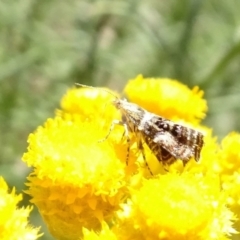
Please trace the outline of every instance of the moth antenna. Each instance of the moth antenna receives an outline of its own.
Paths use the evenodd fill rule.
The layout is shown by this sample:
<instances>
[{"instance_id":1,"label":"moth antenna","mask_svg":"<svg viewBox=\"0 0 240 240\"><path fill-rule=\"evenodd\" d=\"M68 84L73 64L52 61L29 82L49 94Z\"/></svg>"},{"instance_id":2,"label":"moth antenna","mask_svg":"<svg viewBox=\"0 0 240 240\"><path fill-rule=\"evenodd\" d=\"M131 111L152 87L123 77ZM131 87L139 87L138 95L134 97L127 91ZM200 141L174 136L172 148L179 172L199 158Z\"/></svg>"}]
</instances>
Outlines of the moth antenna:
<instances>
[{"instance_id":1,"label":"moth antenna","mask_svg":"<svg viewBox=\"0 0 240 240\"><path fill-rule=\"evenodd\" d=\"M91 86L79 83L75 83L76 86L78 86L86 88L94 89L94 90L98 89L100 91L104 91L111 95L116 99L119 99L119 97L115 95L111 92L106 89L102 88L96 87ZM109 103L110 105L111 103L111 102L106 102L104 105L104 110ZM105 111L103 111L102 113L102 117L105 113Z\"/></svg>"}]
</instances>

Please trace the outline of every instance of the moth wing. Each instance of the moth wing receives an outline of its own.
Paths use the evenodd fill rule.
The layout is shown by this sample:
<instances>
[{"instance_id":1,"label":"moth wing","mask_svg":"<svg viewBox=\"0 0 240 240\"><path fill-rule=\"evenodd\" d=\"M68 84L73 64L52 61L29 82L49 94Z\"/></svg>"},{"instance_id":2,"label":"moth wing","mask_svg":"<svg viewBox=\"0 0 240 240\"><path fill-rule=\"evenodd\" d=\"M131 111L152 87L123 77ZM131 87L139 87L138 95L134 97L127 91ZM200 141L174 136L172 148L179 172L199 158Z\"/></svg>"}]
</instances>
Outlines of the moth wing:
<instances>
[{"instance_id":1,"label":"moth wing","mask_svg":"<svg viewBox=\"0 0 240 240\"><path fill-rule=\"evenodd\" d=\"M157 159L163 163L165 165L169 165L176 161L176 157L174 156L169 152L161 146L159 146L159 150L157 154L156 155Z\"/></svg>"},{"instance_id":2,"label":"moth wing","mask_svg":"<svg viewBox=\"0 0 240 240\"><path fill-rule=\"evenodd\" d=\"M167 136L168 134L169 141L174 145L179 145L178 150L175 151L180 153L185 151L186 156L189 155L188 159L193 156L194 156L195 160L198 161L200 157L200 153L204 143L203 139L203 135L202 133L190 128L177 124L174 123L169 120L165 120L158 118L155 119L155 124L157 127L157 132L163 133L164 132ZM162 137L160 136L160 138L164 138Z\"/></svg>"},{"instance_id":3,"label":"moth wing","mask_svg":"<svg viewBox=\"0 0 240 240\"><path fill-rule=\"evenodd\" d=\"M189 146L181 144L177 139L168 132L157 132L153 140L153 142L159 145L173 156L178 159L180 159L184 161L188 161L194 154L192 148Z\"/></svg>"}]
</instances>

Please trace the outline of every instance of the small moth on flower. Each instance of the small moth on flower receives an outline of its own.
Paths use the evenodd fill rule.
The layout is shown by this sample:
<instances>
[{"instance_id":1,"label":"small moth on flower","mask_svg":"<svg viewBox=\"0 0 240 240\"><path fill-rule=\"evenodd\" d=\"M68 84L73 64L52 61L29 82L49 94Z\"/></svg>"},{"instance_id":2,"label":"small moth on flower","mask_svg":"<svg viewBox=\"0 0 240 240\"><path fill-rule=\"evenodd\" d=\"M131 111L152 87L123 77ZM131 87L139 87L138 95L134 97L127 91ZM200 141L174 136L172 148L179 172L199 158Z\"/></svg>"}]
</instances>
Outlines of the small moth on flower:
<instances>
[{"instance_id":1,"label":"small moth on flower","mask_svg":"<svg viewBox=\"0 0 240 240\"><path fill-rule=\"evenodd\" d=\"M203 134L200 132L173 122L160 116L147 111L136 104L128 102L125 98L123 101L110 92L108 93L115 97L113 104L116 108L120 110L122 116L122 120L113 120L108 135L103 139L107 139L116 124L124 125L123 126L125 130L124 134L126 137L128 142L130 142L130 133L134 135L136 139L138 148L142 153L143 157L150 172L151 172L146 160L143 147L143 143L145 142L149 148L159 161L164 165L170 165L178 159L182 160L184 165L193 157L197 163L200 157L200 153L203 145ZM80 84L76 84L83 87L93 88L93 87ZM129 155L129 148L128 153Z\"/></svg>"}]
</instances>

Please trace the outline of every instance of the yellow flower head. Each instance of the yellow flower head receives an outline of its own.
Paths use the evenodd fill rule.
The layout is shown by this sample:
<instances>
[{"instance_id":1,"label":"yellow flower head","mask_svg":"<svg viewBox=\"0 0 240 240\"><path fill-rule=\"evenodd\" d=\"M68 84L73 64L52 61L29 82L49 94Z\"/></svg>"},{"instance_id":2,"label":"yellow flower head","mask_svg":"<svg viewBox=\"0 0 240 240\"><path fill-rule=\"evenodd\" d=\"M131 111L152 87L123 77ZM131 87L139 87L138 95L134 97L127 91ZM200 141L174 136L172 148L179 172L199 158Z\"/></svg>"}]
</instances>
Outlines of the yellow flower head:
<instances>
[{"instance_id":1,"label":"yellow flower head","mask_svg":"<svg viewBox=\"0 0 240 240\"><path fill-rule=\"evenodd\" d=\"M199 120L204 118L207 108L206 100L203 99L203 91L199 90L199 88L195 87L191 90L186 86L179 82L175 80L167 79L143 78L141 74L134 79L129 81L129 82L125 88L125 92L130 101L136 103L151 112L169 119L182 119L188 122L199 122Z\"/></svg>"},{"instance_id":2,"label":"yellow flower head","mask_svg":"<svg viewBox=\"0 0 240 240\"><path fill-rule=\"evenodd\" d=\"M118 209L123 197L127 194L125 168L125 162L120 161L126 153L126 146L118 143L111 139L101 142L98 141L107 133L95 123L71 121L57 117L58 118L48 120L43 127L39 127L35 133L30 135L28 152L23 156L23 160L30 166L34 168L34 171L29 178L30 183L28 193L33 197L31 202L35 203L48 225L51 232L55 237L69 236L64 239L77 239L82 233L82 227L96 230L100 228L101 221L113 218L114 212ZM121 138L121 134L117 137Z\"/></svg>"},{"instance_id":3,"label":"yellow flower head","mask_svg":"<svg viewBox=\"0 0 240 240\"><path fill-rule=\"evenodd\" d=\"M0 177L0 239L3 240L10 240L8 239L15 240L24 239L33 240L38 238L42 235L39 232L39 228L34 228L28 224L28 219L32 207L18 208L17 205L22 199L22 195L15 195L15 189L13 189L11 193L8 193L8 187L6 183L2 177Z\"/></svg>"},{"instance_id":4,"label":"yellow flower head","mask_svg":"<svg viewBox=\"0 0 240 240\"><path fill-rule=\"evenodd\" d=\"M155 179L145 180L139 189L134 189L131 197L132 201L124 206L125 211L120 216L123 221L123 226L119 226L123 239L137 239L136 236L140 239L175 239L179 240L190 239L204 240L217 239L227 239L227 235L235 232L232 227L233 214L225 205L226 199L225 195L221 192L220 184L218 180L215 176L205 176L187 173L180 175L168 173L170 174L160 176Z\"/></svg>"}]
</instances>

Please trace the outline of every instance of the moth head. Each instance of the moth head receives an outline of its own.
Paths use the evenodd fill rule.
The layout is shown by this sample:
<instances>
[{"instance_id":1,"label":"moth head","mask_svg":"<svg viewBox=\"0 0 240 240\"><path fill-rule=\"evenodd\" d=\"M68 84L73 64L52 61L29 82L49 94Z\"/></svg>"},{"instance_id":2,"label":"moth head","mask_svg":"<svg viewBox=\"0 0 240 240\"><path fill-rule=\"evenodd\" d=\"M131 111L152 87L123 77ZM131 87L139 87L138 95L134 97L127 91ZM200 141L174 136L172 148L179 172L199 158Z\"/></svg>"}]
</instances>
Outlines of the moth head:
<instances>
[{"instance_id":1,"label":"moth head","mask_svg":"<svg viewBox=\"0 0 240 240\"><path fill-rule=\"evenodd\" d=\"M128 102L126 99L116 99L113 101L113 105L118 109L125 115L130 116L136 115L140 116L142 114L143 110L143 109L136 104Z\"/></svg>"}]
</instances>

